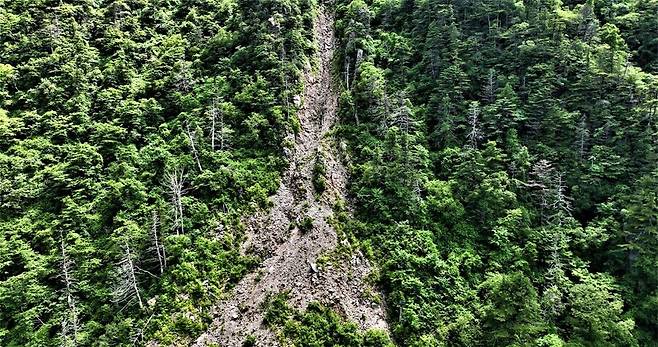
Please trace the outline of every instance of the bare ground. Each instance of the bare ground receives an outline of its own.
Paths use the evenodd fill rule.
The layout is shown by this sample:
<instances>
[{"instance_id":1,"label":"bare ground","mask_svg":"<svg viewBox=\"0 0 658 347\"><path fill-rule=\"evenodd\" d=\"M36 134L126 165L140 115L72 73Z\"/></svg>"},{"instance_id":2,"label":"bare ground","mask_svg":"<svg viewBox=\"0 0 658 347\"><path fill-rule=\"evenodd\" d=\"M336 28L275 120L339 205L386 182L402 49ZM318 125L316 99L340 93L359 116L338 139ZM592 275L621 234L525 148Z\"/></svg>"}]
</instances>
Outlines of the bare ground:
<instances>
[{"instance_id":1,"label":"bare ground","mask_svg":"<svg viewBox=\"0 0 658 347\"><path fill-rule=\"evenodd\" d=\"M332 15L321 6L314 27L318 49L319 66L315 73L307 66L304 78L305 91L303 97L303 104L298 114L302 129L295 138L295 145L289 156L291 165L284 173L279 189L271 198L273 206L270 210L259 213L245 221L247 228L247 240L243 247L243 252L253 252L266 258L260 267L237 283L232 297L217 304L214 322L208 332L199 337L194 346L217 344L224 346L240 346L247 336L254 335L258 346L278 346L279 342L274 333L263 324L263 303L269 294L289 290L289 304L303 310L311 301L318 301L334 309L364 329L373 328L388 329L383 306L373 302L368 293L374 290L364 281L371 271L370 264L359 252L335 264L324 267L317 265L318 257L335 249L341 241L329 220L332 216L334 203L346 199L347 171L339 156L340 150L335 139L327 135L337 121L338 98L333 85L331 66L335 44ZM327 188L320 197L315 196L312 181L314 160L319 152L325 158ZM305 232L291 226L309 216L313 223L312 229Z\"/></svg>"}]
</instances>

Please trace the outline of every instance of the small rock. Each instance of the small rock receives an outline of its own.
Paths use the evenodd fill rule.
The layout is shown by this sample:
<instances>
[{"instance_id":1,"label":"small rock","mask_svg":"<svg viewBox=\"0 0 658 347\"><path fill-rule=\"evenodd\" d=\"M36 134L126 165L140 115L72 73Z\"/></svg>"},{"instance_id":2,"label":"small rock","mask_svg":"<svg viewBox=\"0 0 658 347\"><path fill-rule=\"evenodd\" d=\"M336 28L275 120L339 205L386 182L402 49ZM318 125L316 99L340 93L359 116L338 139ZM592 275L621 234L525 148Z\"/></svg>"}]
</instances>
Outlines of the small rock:
<instances>
[{"instance_id":1,"label":"small rock","mask_svg":"<svg viewBox=\"0 0 658 347\"><path fill-rule=\"evenodd\" d=\"M308 262L310 266L312 271L315 273L319 272L318 271L318 269L316 263L309 260L306 261Z\"/></svg>"}]
</instances>

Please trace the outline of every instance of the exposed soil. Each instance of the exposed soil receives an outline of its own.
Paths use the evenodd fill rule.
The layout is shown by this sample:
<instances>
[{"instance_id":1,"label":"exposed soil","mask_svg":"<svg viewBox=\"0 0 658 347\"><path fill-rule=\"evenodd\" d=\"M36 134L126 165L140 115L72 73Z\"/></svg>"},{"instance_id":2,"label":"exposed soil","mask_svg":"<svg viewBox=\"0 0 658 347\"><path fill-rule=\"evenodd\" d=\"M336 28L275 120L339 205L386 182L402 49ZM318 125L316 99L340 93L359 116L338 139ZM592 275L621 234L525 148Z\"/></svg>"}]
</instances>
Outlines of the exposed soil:
<instances>
[{"instance_id":1,"label":"exposed soil","mask_svg":"<svg viewBox=\"0 0 658 347\"><path fill-rule=\"evenodd\" d=\"M340 158L340 149L336 140L327 134L337 121L338 97L333 86L331 66L335 44L333 15L320 6L314 28L319 47L318 54L319 67L314 72L307 66L304 78L305 91L301 108L298 114L302 130L296 135L294 147L289 155L290 166L284 173L280 187L271 200L274 206L268 211L264 211L246 220L247 238L242 252L253 252L262 256L264 260L261 266L241 280L234 289L233 296L217 304L215 320L210 329L196 341L195 346L202 346L213 343L223 346L240 346L247 336L254 335L258 346L278 346L279 342L274 334L263 322L263 303L269 295L289 290L289 305L303 310L311 301L318 301L334 309L364 329L373 328L388 329L383 305L375 303L367 293L375 292L364 280L371 271L369 262L358 252L347 259L322 267L317 264L318 257L335 249L341 241L329 220L332 216L335 203L346 199L347 171ZM326 190L317 197L312 182L314 164L319 152L326 167ZM304 231L297 227L306 218L312 219L312 228Z\"/></svg>"}]
</instances>

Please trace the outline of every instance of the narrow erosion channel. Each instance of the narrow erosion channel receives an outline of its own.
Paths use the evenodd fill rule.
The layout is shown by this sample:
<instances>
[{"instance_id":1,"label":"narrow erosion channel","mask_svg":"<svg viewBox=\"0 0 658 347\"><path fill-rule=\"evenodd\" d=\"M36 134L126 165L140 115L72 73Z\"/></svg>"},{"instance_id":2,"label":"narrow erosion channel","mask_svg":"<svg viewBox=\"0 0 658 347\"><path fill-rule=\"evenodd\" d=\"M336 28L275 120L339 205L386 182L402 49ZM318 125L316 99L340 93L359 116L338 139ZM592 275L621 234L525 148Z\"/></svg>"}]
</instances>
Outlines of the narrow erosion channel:
<instances>
[{"instance_id":1,"label":"narrow erosion channel","mask_svg":"<svg viewBox=\"0 0 658 347\"><path fill-rule=\"evenodd\" d=\"M335 44L333 15L321 5L313 28L319 45L316 58L319 64L316 72L307 66L304 76L303 104L298 114L302 130L296 135L294 148L290 154L290 167L284 172L279 189L271 198L273 207L246 220L248 238L242 250L264 255L264 261L255 271L246 276L237 284L231 297L218 303L212 327L196 341L195 346L218 344L222 346L240 346L248 335L254 336L258 346L275 346L279 344L274 335L263 323L263 303L269 295L289 290L289 305L303 310L311 301L317 301L334 309L364 329L375 328L387 330L384 308L375 302L366 294L372 291L365 279L371 271L368 261L358 252L345 261L323 267L317 265L318 257L335 249L340 241L336 231L329 222L336 202L346 199L347 170L340 159L338 142L327 134L337 121L338 96L333 85L331 66ZM314 162L319 152L326 168L326 188L319 198L315 196L312 180ZM312 228L304 232L292 226L306 218L312 219Z\"/></svg>"}]
</instances>

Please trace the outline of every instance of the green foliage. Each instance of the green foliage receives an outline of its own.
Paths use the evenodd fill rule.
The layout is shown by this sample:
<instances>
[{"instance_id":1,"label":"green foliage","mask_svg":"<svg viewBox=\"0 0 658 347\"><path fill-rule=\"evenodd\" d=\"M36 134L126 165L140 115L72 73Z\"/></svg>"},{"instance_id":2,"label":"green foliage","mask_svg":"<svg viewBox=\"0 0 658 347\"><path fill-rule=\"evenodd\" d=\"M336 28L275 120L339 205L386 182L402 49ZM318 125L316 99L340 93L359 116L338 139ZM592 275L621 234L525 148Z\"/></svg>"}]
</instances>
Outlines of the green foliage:
<instances>
[{"instance_id":1,"label":"green foliage","mask_svg":"<svg viewBox=\"0 0 658 347\"><path fill-rule=\"evenodd\" d=\"M626 346L638 345L633 336L634 323L632 318L625 318L621 317L623 310L623 303L614 286L614 279L606 275L586 275L579 284L575 284L570 288L569 299L571 306L567 319L574 328L573 335L574 340L578 340L595 345Z\"/></svg>"},{"instance_id":2,"label":"green foliage","mask_svg":"<svg viewBox=\"0 0 658 347\"><path fill-rule=\"evenodd\" d=\"M658 340L657 204L658 2L654 0L412 1L338 0L335 5L338 48L335 55L342 127L335 133L348 141L354 219L343 222L341 232L358 241L381 270L377 278L384 291L394 342L406 346L484 345L541 346L620 346L655 345ZM268 203L267 197L277 190L290 134L300 131L292 99L301 92L300 75L314 50L312 32L316 4L311 1L14 1L0 0L0 305L0 346L143 345L153 340L165 345L185 344L212 322L210 307L257 262L239 252L243 236L242 218ZM329 309L313 303L304 313L287 307L284 296L274 296L267 310L266 321L293 345L391 346L392 341L380 331L362 332ZM312 183L318 195L326 189L327 168L319 154L314 162ZM314 227L308 215L295 225L303 232Z\"/></svg>"},{"instance_id":3,"label":"green foliage","mask_svg":"<svg viewBox=\"0 0 658 347\"><path fill-rule=\"evenodd\" d=\"M265 320L273 329L279 330L285 343L295 346L343 346L366 347L390 347L394 346L390 338L385 332L373 329L360 332L357 325L342 318L332 310L313 301L309 304L305 311L301 312L290 308L286 302L287 297L284 292L271 297L267 305Z\"/></svg>"},{"instance_id":4,"label":"green foliage","mask_svg":"<svg viewBox=\"0 0 658 347\"><path fill-rule=\"evenodd\" d=\"M241 1L173 1L164 2L132 1L0 1L0 199L0 346L142 345L154 340L166 345L184 343L204 330L212 320L209 308L256 263L254 259L240 255L239 246L243 237L242 216L267 205L267 197L276 191L283 164L283 138L294 128L294 108L287 100L301 91L300 72L312 51L312 21L314 2L305 1L253 3Z\"/></svg>"},{"instance_id":5,"label":"green foliage","mask_svg":"<svg viewBox=\"0 0 658 347\"><path fill-rule=\"evenodd\" d=\"M313 168L312 177L312 183L317 194L321 194L325 191L326 187L326 173L327 175L325 164L322 156L319 152L316 156Z\"/></svg>"},{"instance_id":6,"label":"green foliage","mask_svg":"<svg viewBox=\"0 0 658 347\"><path fill-rule=\"evenodd\" d=\"M249 335L242 344L243 347L251 347L256 346L256 340L255 336L251 335Z\"/></svg>"},{"instance_id":7,"label":"green foliage","mask_svg":"<svg viewBox=\"0 0 658 347\"><path fill-rule=\"evenodd\" d=\"M276 294L270 296L264 303L266 309L263 321L267 324L273 326L281 325L285 323L293 312L293 309L288 306L287 302L288 294L284 292Z\"/></svg>"},{"instance_id":8,"label":"green foliage","mask_svg":"<svg viewBox=\"0 0 658 347\"><path fill-rule=\"evenodd\" d=\"M529 279L520 273L502 274L491 274L479 287L483 305L484 319L482 323L485 334L485 344L490 345L498 345L527 344L531 342L534 336L538 335L545 329L540 316L540 307L537 294Z\"/></svg>"},{"instance_id":9,"label":"green foliage","mask_svg":"<svg viewBox=\"0 0 658 347\"><path fill-rule=\"evenodd\" d=\"M656 344L655 265L655 197L656 129L655 55L646 50L654 44L647 28L655 22L656 1L510 1L451 2L431 1L376 2L337 2L337 28L342 50L337 54L342 77L341 112L346 123L339 132L350 142L352 193L356 201L356 220L347 224L346 231L360 238L381 268L380 284L384 289L393 335L399 345L418 346L462 345L615 346Z\"/></svg>"},{"instance_id":10,"label":"green foliage","mask_svg":"<svg viewBox=\"0 0 658 347\"><path fill-rule=\"evenodd\" d=\"M311 231L313 227L313 218L309 216L305 216L299 221L297 226L302 233L306 233Z\"/></svg>"}]
</instances>

